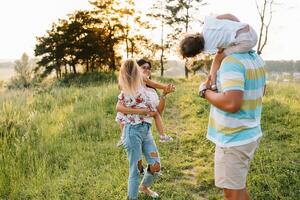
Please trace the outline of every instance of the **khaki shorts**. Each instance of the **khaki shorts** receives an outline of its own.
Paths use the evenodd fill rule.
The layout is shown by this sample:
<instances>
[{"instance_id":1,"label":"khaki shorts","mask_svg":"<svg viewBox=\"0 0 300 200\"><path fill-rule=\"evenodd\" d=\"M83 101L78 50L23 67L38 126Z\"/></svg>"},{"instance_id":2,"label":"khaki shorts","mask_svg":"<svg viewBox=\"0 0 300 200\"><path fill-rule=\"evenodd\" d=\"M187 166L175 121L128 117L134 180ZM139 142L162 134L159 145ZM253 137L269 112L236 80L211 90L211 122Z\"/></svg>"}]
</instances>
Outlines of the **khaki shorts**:
<instances>
[{"instance_id":1,"label":"khaki shorts","mask_svg":"<svg viewBox=\"0 0 300 200\"><path fill-rule=\"evenodd\" d=\"M246 188L246 178L249 170L250 162L252 159L256 149L258 148L260 138L258 140L244 145L232 147L222 147L216 146L215 151L215 185L220 188L232 189L237 190Z\"/></svg>"}]
</instances>

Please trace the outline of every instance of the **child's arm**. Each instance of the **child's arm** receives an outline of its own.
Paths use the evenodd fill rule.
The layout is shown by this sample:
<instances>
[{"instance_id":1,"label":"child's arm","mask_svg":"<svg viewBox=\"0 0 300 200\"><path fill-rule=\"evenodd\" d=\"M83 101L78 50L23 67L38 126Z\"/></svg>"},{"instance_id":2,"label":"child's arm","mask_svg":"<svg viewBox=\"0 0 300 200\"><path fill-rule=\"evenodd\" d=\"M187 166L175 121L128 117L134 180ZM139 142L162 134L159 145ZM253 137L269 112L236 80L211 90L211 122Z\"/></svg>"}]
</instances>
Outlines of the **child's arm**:
<instances>
[{"instance_id":1,"label":"child's arm","mask_svg":"<svg viewBox=\"0 0 300 200\"><path fill-rule=\"evenodd\" d=\"M225 19L233 21L240 22L240 20L235 16L231 14L221 14L223 15L219 15L215 18L220 19Z\"/></svg>"},{"instance_id":2,"label":"child's arm","mask_svg":"<svg viewBox=\"0 0 300 200\"><path fill-rule=\"evenodd\" d=\"M167 87L167 85L156 82L146 77L144 77L144 82L148 85L154 88L159 89L166 89Z\"/></svg>"}]
</instances>

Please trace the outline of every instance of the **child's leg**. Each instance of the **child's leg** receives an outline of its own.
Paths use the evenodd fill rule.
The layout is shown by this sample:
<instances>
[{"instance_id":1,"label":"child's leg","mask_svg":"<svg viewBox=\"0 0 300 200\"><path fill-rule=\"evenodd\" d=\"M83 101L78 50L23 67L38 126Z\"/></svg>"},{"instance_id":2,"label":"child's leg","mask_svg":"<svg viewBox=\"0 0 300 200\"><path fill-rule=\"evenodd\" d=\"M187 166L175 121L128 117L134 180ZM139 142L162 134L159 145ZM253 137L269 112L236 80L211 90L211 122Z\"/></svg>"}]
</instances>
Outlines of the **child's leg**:
<instances>
[{"instance_id":1,"label":"child's leg","mask_svg":"<svg viewBox=\"0 0 300 200\"><path fill-rule=\"evenodd\" d=\"M225 49L224 51L225 55L229 55L233 53L241 53L250 51L256 44L257 42L257 35L254 29L250 26L249 27L248 32L243 32L238 34L236 40L236 45L231 46Z\"/></svg>"},{"instance_id":2,"label":"child's leg","mask_svg":"<svg viewBox=\"0 0 300 200\"><path fill-rule=\"evenodd\" d=\"M157 113L154 117L155 123L157 130L158 131L160 135L164 135L164 129L162 120L161 116L157 111Z\"/></svg>"},{"instance_id":3,"label":"child's leg","mask_svg":"<svg viewBox=\"0 0 300 200\"><path fill-rule=\"evenodd\" d=\"M166 134L165 135L165 131L163 125L162 119L160 114L158 112L154 117L156 126L157 128L158 133L159 131L159 139L160 137L159 141L162 142L168 142L173 140L174 139Z\"/></svg>"}]
</instances>

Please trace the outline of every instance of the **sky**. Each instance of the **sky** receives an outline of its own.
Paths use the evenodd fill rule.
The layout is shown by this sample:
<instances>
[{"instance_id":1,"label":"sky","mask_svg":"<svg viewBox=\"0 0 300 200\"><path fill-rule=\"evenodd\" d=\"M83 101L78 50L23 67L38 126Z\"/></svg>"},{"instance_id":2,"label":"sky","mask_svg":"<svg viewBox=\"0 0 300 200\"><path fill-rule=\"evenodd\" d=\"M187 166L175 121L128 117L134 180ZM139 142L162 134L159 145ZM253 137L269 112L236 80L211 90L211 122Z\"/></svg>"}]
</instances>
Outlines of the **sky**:
<instances>
[{"instance_id":1,"label":"sky","mask_svg":"<svg viewBox=\"0 0 300 200\"><path fill-rule=\"evenodd\" d=\"M54 22L59 18L65 18L67 14L80 9L91 9L92 7L87 0L1 0L0 5L0 24L1 28L0 35L0 60L7 59L18 59L25 52L31 56L34 54L34 48L36 41L36 37L44 35ZM296 0L276 0L283 2L275 7L267 45L263 52L263 57L267 60L276 60L287 59L300 60L300 55L299 50L300 43L298 39L300 32L299 24L300 18L300 1ZM210 4L199 9L198 16L203 19L205 15L216 14L231 13L235 15L242 21L251 24L258 33L260 25L259 16L255 4L255 0L205 0ZM142 11L146 11L152 4L154 0L136 0L136 8ZM201 31L201 27L193 27L193 31Z\"/></svg>"}]
</instances>

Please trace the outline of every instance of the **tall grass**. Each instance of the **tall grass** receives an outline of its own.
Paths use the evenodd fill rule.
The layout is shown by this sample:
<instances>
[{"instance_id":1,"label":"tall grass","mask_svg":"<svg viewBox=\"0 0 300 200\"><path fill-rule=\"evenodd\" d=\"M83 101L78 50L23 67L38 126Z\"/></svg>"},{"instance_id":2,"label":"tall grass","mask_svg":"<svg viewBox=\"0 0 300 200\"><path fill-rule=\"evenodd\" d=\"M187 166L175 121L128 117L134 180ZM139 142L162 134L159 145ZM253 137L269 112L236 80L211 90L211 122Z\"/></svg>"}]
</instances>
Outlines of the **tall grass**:
<instances>
[{"instance_id":1,"label":"tall grass","mask_svg":"<svg viewBox=\"0 0 300 200\"><path fill-rule=\"evenodd\" d=\"M84 199L121 200L126 198L128 167L125 150L114 147L120 135L119 126L114 122L116 97L118 93L115 75L96 75L90 83L89 77L85 76L76 80L65 80L43 89L36 89L21 91L8 91L0 95L0 199ZM205 139L209 109L209 103L197 97L196 93L199 79L195 78L191 80L163 80L169 82L171 81L177 85L177 91L167 97L167 108L164 115L164 122L169 134L176 139L170 143L158 144L162 163L162 174L153 188L161 193L161 199L180 200L207 199L222 199L222 191L214 187L213 176L213 159L214 145ZM299 159L300 103L299 85L269 84L264 103L262 122L264 133L260 146L253 161L248 179L248 186L252 199L297 199L300 195L299 191L300 183L299 177L300 171ZM156 140L158 135L154 127L153 130ZM150 199L142 195L140 199ZM107 77L102 79L98 77Z\"/></svg>"}]
</instances>

